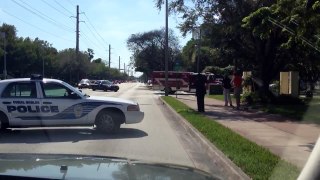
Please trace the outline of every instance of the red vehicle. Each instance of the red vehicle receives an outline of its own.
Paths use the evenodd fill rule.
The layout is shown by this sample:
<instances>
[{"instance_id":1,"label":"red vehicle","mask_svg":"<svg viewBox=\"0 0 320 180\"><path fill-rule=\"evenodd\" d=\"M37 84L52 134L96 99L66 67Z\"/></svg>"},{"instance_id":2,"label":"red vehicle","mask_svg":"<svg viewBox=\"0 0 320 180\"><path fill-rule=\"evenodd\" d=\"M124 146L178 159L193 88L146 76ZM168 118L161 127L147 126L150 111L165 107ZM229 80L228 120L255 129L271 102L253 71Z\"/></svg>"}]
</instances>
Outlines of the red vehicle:
<instances>
[{"instance_id":1,"label":"red vehicle","mask_svg":"<svg viewBox=\"0 0 320 180\"><path fill-rule=\"evenodd\" d=\"M183 91L189 91L189 78L192 73L193 72L185 72L169 71L168 74L168 84L169 92L172 93L173 93L178 90ZM165 71L153 71L152 76L152 84L153 90L165 90Z\"/></svg>"},{"instance_id":2,"label":"red vehicle","mask_svg":"<svg viewBox=\"0 0 320 180\"><path fill-rule=\"evenodd\" d=\"M177 91L195 92L195 77L198 73L191 72L187 72L169 71L168 74L168 83L169 93L173 93ZM153 90L165 90L165 71L153 71L152 76L152 84ZM222 78L222 76L215 75L211 73L202 73L202 74L207 76L208 84L221 84Z\"/></svg>"}]
</instances>

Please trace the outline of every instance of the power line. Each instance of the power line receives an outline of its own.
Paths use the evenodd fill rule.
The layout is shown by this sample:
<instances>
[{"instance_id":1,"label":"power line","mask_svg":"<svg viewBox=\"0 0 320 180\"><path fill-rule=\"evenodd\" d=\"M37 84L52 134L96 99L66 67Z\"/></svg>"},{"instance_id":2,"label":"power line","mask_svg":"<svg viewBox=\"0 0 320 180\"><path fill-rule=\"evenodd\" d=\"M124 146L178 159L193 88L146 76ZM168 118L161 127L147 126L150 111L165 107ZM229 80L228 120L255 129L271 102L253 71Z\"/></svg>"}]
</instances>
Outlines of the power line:
<instances>
[{"instance_id":1,"label":"power line","mask_svg":"<svg viewBox=\"0 0 320 180\"><path fill-rule=\"evenodd\" d=\"M71 17L67 14L66 14L53 6L45 1L43 0L41 0L42 2L46 4L53 9L54 9L58 12L64 15L64 16Z\"/></svg>"},{"instance_id":2,"label":"power line","mask_svg":"<svg viewBox=\"0 0 320 180\"><path fill-rule=\"evenodd\" d=\"M67 0L70 5L74 7L75 5L69 0Z\"/></svg>"},{"instance_id":3,"label":"power line","mask_svg":"<svg viewBox=\"0 0 320 180\"><path fill-rule=\"evenodd\" d=\"M91 43L91 44L95 46L101 50L105 50L104 49L100 47L102 46L100 46L93 41L85 34L81 34L81 36Z\"/></svg>"},{"instance_id":4,"label":"power line","mask_svg":"<svg viewBox=\"0 0 320 180\"><path fill-rule=\"evenodd\" d=\"M91 22L85 13L84 14L89 23L96 33L101 39L103 43L106 43L105 39L101 36Z\"/></svg>"},{"instance_id":5,"label":"power line","mask_svg":"<svg viewBox=\"0 0 320 180\"><path fill-rule=\"evenodd\" d=\"M21 7L35 15L44 20L60 28L62 28L67 31L73 31L73 29L72 28L67 26L64 24L58 22L53 19L40 11L34 8L25 2L23 1L19 1L21 2L28 6L29 7L26 7L23 5L14 0L11 0L15 3ZM32 8L34 10L31 10ZM29 9L30 7L31 9Z\"/></svg>"},{"instance_id":6,"label":"power line","mask_svg":"<svg viewBox=\"0 0 320 180\"><path fill-rule=\"evenodd\" d=\"M67 12L71 14L72 16L73 13L67 9L58 2L55 0L54 0L55 2L56 3Z\"/></svg>"},{"instance_id":7,"label":"power line","mask_svg":"<svg viewBox=\"0 0 320 180\"><path fill-rule=\"evenodd\" d=\"M88 44L90 44L89 40L87 38L83 37L82 41L83 39L83 41L88 47L88 48L92 47ZM102 57L105 57L100 55L102 54L99 53L99 51L97 51L93 53L101 57L102 60Z\"/></svg>"},{"instance_id":8,"label":"power line","mask_svg":"<svg viewBox=\"0 0 320 180\"><path fill-rule=\"evenodd\" d=\"M64 38L52 33L47 31L32 24L26 21L25 21L22 19L14 15L13 15L2 9L3 12L23 22L43 32L51 35L57 38L59 38L68 42L72 42L73 44L72 40Z\"/></svg>"},{"instance_id":9,"label":"power line","mask_svg":"<svg viewBox=\"0 0 320 180\"><path fill-rule=\"evenodd\" d=\"M91 29L87 24L86 22L85 24L86 26L89 30L93 36L97 41L98 42L100 42L96 35L95 35Z\"/></svg>"},{"instance_id":10,"label":"power line","mask_svg":"<svg viewBox=\"0 0 320 180\"><path fill-rule=\"evenodd\" d=\"M82 41L88 46L86 47L90 47L90 46L87 39L85 38L82 39Z\"/></svg>"}]
</instances>

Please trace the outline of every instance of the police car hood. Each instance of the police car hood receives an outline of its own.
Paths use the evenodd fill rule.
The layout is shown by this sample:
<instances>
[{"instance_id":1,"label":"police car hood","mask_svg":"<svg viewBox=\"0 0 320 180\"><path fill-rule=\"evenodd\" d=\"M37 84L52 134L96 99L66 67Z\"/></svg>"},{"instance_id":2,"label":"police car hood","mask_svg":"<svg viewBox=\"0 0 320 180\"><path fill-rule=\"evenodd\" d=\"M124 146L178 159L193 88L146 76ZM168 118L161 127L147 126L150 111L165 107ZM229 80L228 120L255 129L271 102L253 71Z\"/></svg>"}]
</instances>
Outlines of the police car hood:
<instances>
[{"instance_id":1,"label":"police car hood","mask_svg":"<svg viewBox=\"0 0 320 180\"><path fill-rule=\"evenodd\" d=\"M108 102L113 102L127 104L138 104L134 102L133 101L119 98L109 97L95 96L91 96L86 99L95 101Z\"/></svg>"},{"instance_id":2,"label":"police car hood","mask_svg":"<svg viewBox=\"0 0 320 180\"><path fill-rule=\"evenodd\" d=\"M96 179L187 179L198 180L221 179L211 175L203 171L189 167L171 164L157 163L147 162L131 159L115 157L95 156L82 155L62 154L4 154L0 153L0 179L81 179L89 179L87 180Z\"/></svg>"}]
</instances>

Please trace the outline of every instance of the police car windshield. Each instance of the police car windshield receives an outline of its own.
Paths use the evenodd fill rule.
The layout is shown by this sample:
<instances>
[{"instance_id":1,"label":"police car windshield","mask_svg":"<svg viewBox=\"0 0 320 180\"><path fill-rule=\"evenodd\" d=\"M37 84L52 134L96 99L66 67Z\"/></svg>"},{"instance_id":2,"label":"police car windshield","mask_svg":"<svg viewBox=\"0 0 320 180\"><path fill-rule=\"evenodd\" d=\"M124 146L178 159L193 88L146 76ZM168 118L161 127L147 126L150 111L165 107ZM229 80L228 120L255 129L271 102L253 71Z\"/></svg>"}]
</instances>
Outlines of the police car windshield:
<instances>
[{"instance_id":1,"label":"police car windshield","mask_svg":"<svg viewBox=\"0 0 320 180\"><path fill-rule=\"evenodd\" d=\"M81 97L90 97L90 96L80 91L79 89L75 88L69 84L65 82L62 82L62 84L69 88L71 90L75 92L79 95L81 95Z\"/></svg>"}]
</instances>

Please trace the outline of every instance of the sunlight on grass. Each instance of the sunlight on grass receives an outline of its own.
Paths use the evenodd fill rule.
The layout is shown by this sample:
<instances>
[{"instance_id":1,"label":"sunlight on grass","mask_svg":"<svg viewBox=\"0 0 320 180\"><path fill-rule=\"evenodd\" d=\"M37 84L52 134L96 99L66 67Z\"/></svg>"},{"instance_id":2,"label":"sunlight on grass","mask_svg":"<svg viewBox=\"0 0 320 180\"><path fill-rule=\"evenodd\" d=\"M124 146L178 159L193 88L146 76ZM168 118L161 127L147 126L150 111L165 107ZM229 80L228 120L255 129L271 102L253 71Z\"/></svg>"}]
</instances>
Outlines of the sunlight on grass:
<instances>
[{"instance_id":1,"label":"sunlight on grass","mask_svg":"<svg viewBox=\"0 0 320 180\"><path fill-rule=\"evenodd\" d=\"M290 118L294 121L298 121L308 123L313 123L320 124L320 115L319 111L320 107L320 98L319 96L315 96L310 100L303 98L301 98L305 104L257 104L259 105L254 104L251 108L256 109L266 112L266 113L277 114ZM224 101L224 96L222 95L208 95L207 97L222 101ZM232 101L234 102L235 100L233 96L230 97L232 97Z\"/></svg>"},{"instance_id":2,"label":"sunlight on grass","mask_svg":"<svg viewBox=\"0 0 320 180\"><path fill-rule=\"evenodd\" d=\"M240 135L227 128L222 125L199 113L188 107L188 106L172 97L166 96L168 97L162 97L170 106L188 121L210 141L226 155L230 159L248 175L254 179L296 179L298 176L300 171L297 167L287 162L282 160L278 157L265 148L258 145L244 138Z\"/></svg>"}]
</instances>

